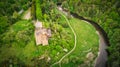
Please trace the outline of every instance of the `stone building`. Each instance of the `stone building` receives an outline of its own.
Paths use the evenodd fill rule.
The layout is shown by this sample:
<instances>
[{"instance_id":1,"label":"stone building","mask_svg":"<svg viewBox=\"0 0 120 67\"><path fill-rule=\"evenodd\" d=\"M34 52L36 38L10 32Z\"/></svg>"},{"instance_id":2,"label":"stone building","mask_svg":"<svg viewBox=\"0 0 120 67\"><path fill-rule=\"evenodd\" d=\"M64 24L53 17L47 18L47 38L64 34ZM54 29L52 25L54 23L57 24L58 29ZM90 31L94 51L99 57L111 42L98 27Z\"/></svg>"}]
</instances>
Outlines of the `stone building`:
<instances>
[{"instance_id":1,"label":"stone building","mask_svg":"<svg viewBox=\"0 0 120 67\"><path fill-rule=\"evenodd\" d=\"M36 44L38 45L42 44L43 45L48 45L48 40L50 36L51 38L51 31L52 30L48 29L42 27L42 23L38 21L35 23L35 34Z\"/></svg>"}]
</instances>

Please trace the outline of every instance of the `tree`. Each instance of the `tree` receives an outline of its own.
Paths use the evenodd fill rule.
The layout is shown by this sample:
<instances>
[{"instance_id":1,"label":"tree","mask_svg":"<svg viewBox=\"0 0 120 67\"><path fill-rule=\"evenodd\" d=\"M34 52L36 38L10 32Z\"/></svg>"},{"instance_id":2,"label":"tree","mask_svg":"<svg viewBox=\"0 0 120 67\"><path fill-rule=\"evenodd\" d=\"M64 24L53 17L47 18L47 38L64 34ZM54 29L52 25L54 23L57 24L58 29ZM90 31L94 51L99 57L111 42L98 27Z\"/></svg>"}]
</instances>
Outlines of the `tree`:
<instances>
[{"instance_id":1,"label":"tree","mask_svg":"<svg viewBox=\"0 0 120 67\"><path fill-rule=\"evenodd\" d=\"M37 19L42 20L42 15L41 4L40 0L36 0L36 15Z\"/></svg>"},{"instance_id":2,"label":"tree","mask_svg":"<svg viewBox=\"0 0 120 67\"><path fill-rule=\"evenodd\" d=\"M9 24L7 23L8 21L7 17L2 16L1 18L0 16L0 34L6 31L7 27Z\"/></svg>"},{"instance_id":3,"label":"tree","mask_svg":"<svg viewBox=\"0 0 120 67\"><path fill-rule=\"evenodd\" d=\"M34 20L36 19L36 4L35 0L32 0L31 13L33 21Z\"/></svg>"}]
</instances>

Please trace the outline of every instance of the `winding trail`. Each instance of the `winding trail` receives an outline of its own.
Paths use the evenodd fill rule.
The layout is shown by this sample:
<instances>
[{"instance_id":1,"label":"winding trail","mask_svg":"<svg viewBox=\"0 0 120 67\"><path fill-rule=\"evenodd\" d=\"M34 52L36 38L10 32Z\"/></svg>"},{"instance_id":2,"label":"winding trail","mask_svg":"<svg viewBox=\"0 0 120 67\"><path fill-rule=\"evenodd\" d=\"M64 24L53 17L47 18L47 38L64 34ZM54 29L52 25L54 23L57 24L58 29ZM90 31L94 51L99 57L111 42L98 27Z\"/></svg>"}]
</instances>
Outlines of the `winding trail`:
<instances>
[{"instance_id":1,"label":"winding trail","mask_svg":"<svg viewBox=\"0 0 120 67\"><path fill-rule=\"evenodd\" d=\"M61 10L58 12L64 17L68 24L74 35L74 41L75 39L74 46L71 51L70 51L61 58L61 59L50 66L51 67L57 64L59 64L60 67L61 67L61 62L63 59L74 51L76 47L77 39L76 34L69 21L66 17L65 14L64 16L62 12L60 12Z\"/></svg>"},{"instance_id":2,"label":"winding trail","mask_svg":"<svg viewBox=\"0 0 120 67\"><path fill-rule=\"evenodd\" d=\"M78 15L74 13L70 13L72 17L78 18L78 19L86 21L88 23L89 23L94 26L98 33L99 39L100 37L99 44L99 53L97 58L96 58L94 67L107 67L107 58L109 54L110 53L106 50L109 45L109 43L106 32L96 23L95 22L88 19L83 18L85 17L79 16ZM51 65L53 66L57 64L59 64L60 67L61 67L61 61L67 56L75 50L76 46L76 34L73 29L71 25L70 24L69 20L67 19L65 15L63 15L64 12L64 14L68 13L61 9L63 8L59 7L58 7L59 11L62 11L60 13L66 20L69 26L74 34L75 38L75 41L73 49L62 57L58 62L56 62L53 64Z\"/></svg>"}]
</instances>

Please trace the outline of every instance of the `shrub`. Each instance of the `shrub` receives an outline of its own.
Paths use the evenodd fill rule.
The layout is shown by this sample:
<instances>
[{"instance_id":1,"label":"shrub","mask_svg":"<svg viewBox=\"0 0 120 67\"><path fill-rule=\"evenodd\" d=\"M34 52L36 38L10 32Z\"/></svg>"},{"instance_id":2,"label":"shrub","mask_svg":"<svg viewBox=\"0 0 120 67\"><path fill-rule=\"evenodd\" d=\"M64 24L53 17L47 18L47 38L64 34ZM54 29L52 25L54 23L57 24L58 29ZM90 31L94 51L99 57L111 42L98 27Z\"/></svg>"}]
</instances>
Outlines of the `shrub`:
<instances>
[{"instance_id":1,"label":"shrub","mask_svg":"<svg viewBox=\"0 0 120 67\"><path fill-rule=\"evenodd\" d=\"M8 22L7 24L8 20L7 17L3 17L5 16L1 17L0 18L0 34L6 31L8 24Z\"/></svg>"},{"instance_id":2,"label":"shrub","mask_svg":"<svg viewBox=\"0 0 120 67\"><path fill-rule=\"evenodd\" d=\"M37 19L41 20L42 18L42 13L41 7L40 3L41 5L40 0L36 0L36 15Z\"/></svg>"}]
</instances>

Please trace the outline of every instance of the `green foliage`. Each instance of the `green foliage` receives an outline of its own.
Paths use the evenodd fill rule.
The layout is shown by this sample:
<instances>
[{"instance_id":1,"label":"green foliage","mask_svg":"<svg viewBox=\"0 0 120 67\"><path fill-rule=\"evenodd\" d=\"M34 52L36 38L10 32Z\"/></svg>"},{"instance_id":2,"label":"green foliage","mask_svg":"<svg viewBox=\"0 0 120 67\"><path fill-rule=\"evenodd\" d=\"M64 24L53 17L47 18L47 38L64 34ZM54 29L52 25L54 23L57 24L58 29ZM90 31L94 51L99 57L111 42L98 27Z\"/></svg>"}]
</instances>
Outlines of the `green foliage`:
<instances>
[{"instance_id":1,"label":"green foliage","mask_svg":"<svg viewBox=\"0 0 120 67\"><path fill-rule=\"evenodd\" d=\"M35 41L34 34L34 28L30 20L29 21L25 20L20 20L22 21L19 21L12 25L7 32L3 34L0 41L3 41L1 42L0 43L3 45L0 48L0 55L1 53L0 58L0 63L2 63L4 64L0 64L2 65L7 63L3 63L6 60L4 59L8 60L6 62L10 60L9 57L15 57L12 62L14 62L16 57L18 59L16 63L12 63L14 64L12 65L19 64L26 66L43 66L43 67L47 65L48 66L53 63L59 60L65 53L63 50L63 47L69 50L73 47L73 38L70 36L73 36L72 32L71 34L62 34L60 33L65 33L70 32L69 26L68 28L65 28L60 25L56 22L48 22L48 20L45 24L44 22L45 27L52 29L53 28L52 32L52 36L49 40L49 46L36 46L35 42L34 39ZM44 54L50 57L52 59L48 62L45 61L48 59L35 60L36 57L37 59L43 55ZM66 40L63 38L68 38L72 40ZM9 54L4 54L7 52ZM63 23L65 23L64 20ZM51 26L49 25L52 24ZM67 31L64 30L69 30ZM69 44L66 43L71 43ZM42 65L39 64L44 64ZM58 21L60 21L59 19ZM37 64L34 64L35 63Z\"/></svg>"},{"instance_id":2,"label":"green foliage","mask_svg":"<svg viewBox=\"0 0 120 67\"><path fill-rule=\"evenodd\" d=\"M41 4L40 0L36 0L36 15L37 19L42 20L42 15Z\"/></svg>"},{"instance_id":3,"label":"green foliage","mask_svg":"<svg viewBox=\"0 0 120 67\"><path fill-rule=\"evenodd\" d=\"M114 32L115 33L111 36L110 43L115 45L111 45L109 48L109 50L111 54L109 58L109 62L112 67L115 67L113 66L118 67L119 67L119 64L120 60L119 62L120 56L119 52L120 48L117 47L120 47L120 43L118 42L120 42L120 38L119 33L120 35L120 29L115 29ZM114 41L113 39L114 37ZM114 63L113 61L114 59ZM112 62L112 63L111 64L111 62Z\"/></svg>"},{"instance_id":4,"label":"green foliage","mask_svg":"<svg viewBox=\"0 0 120 67\"><path fill-rule=\"evenodd\" d=\"M111 54L109 58L109 66L114 67L119 67L120 53L119 54L120 40L120 36L119 38L120 30L120 24L119 26L120 16L120 2L117 0L111 0L113 1L107 0L103 1L99 0L89 1L91 0L69 0L65 1L59 0L32 0L32 2L31 11L32 17L35 21L36 18L42 21L43 20L45 21L44 25L46 28L50 28L52 31L52 36L49 40L49 46L36 46L35 43L34 32L34 28L30 21L23 20L18 22L19 18L18 12L22 9L26 10L30 5L31 4L31 0L2 0L4 1L0 1L0 50L0 65L1 67L6 66L6 67L11 63L15 66L20 65L20 67L26 66L30 66L47 67L51 64L59 60L62 56L66 54L66 52L62 50L67 48L69 52L73 48L74 42L74 38L73 34L65 20L56 10L56 3L63 2L62 6L65 10L74 12L82 16L90 19L96 21L99 25L103 27L103 29L107 32L111 46L108 48ZM62 66L75 66L75 64L82 64L84 63L87 52L81 52L87 50L91 48L92 50L90 51L94 51L95 55L97 55L98 39L97 35L95 34L95 30L89 25L84 23L84 21L81 21L77 19L72 18L68 18L77 35L77 46L74 52L63 60L66 64L62 63ZM50 62L45 62L47 61L47 57L46 56L42 59L38 60L44 54L50 57L51 58ZM8 64L5 63L8 62ZM6 29L9 28L11 29ZM85 36L88 35L90 36Z\"/></svg>"},{"instance_id":5,"label":"green foliage","mask_svg":"<svg viewBox=\"0 0 120 67\"><path fill-rule=\"evenodd\" d=\"M57 19L58 21L58 16L60 16L56 14L55 10L55 6L56 6L54 2L53 1L49 1L45 0L46 1L40 0L36 0L36 15L37 19L42 20L48 21L51 20L55 22L56 22Z\"/></svg>"},{"instance_id":6,"label":"green foliage","mask_svg":"<svg viewBox=\"0 0 120 67\"><path fill-rule=\"evenodd\" d=\"M30 42L31 39L30 38L28 34L26 33L30 33L29 32L22 30L24 31L19 31L16 35L16 39L18 43L23 43L28 44L26 43Z\"/></svg>"},{"instance_id":7,"label":"green foliage","mask_svg":"<svg viewBox=\"0 0 120 67\"><path fill-rule=\"evenodd\" d=\"M31 16L34 21L36 18L36 5L35 0L32 0L31 12Z\"/></svg>"},{"instance_id":8,"label":"green foliage","mask_svg":"<svg viewBox=\"0 0 120 67\"><path fill-rule=\"evenodd\" d=\"M18 13L21 10L28 7L29 4L30 4L29 1L31 1L31 0L25 0L24 2L23 0L18 0L17 2L16 0L4 0L4 1L0 1L0 20L1 22L0 22L0 33L2 33L5 32L5 30L7 30L7 27L9 27L10 25L14 24L17 20L19 20L19 16ZM23 6L25 7L23 8ZM3 30L3 29L5 29ZM28 2L28 3L27 2ZM26 5L27 4L27 5ZM1 20L2 19L2 20Z\"/></svg>"},{"instance_id":9,"label":"green foliage","mask_svg":"<svg viewBox=\"0 0 120 67\"><path fill-rule=\"evenodd\" d=\"M16 33L11 31L3 35L4 36L3 39L3 43L8 45L9 43L11 46L11 42L12 43L16 40L14 38Z\"/></svg>"},{"instance_id":10,"label":"green foliage","mask_svg":"<svg viewBox=\"0 0 120 67\"><path fill-rule=\"evenodd\" d=\"M24 62L24 58L25 60L24 56L22 57L21 55L24 55L20 52L22 52L22 50L27 50L29 49L26 49L26 45L29 44L30 44L31 41L33 39L31 39L33 34L33 30L34 28L30 22L31 21L20 21L18 22L9 28L9 29L6 33L2 34L1 41L2 41L1 45L2 45L0 48L1 49L0 52L1 50L0 55L1 53L0 57L1 61L0 59L0 63L4 62L5 60L9 60L10 57L16 57L21 60L23 60L20 62ZM32 47L30 47L31 49L30 50L32 51ZM35 44L33 43L31 43L31 44ZM27 55L27 53L24 54ZM30 54L29 52L28 54Z\"/></svg>"},{"instance_id":11,"label":"green foliage","mask_svg":"<svg viewBox=\"0 0 120 67\"><path fill-rule=\"evenodd\" d=\"M0 34L6 31L7 27L9 24L7 23L8 21L7 17L3 17L5 16L1 17L0 18Z\"/></svg>"},{"instance_id":12,"label":"green foliage","mask_svg":"<svg viewBox=\"0 0 120 67\"><path fill-rule=\"evenodd\" d=\"M45 21L49 19L49 15L45 14L44 13L43 17Z\"/></svg>"},{"instance_id":13,"label":"green foliage","mask_svg":"<svg viewBox=\"0 0 120 67\"><path fill-rule=\"evenodd\" d=\"M85 22L80 20L73 18L69 20L71 25L73 28L77 36L77 42L75 50L67 57L63 60L62 66L70 66L70 67L74 65L76 65L75 67L79 66L78 65L81 66L87 63L83 63L87 60L85 60L86 58L86 56L88 52L85 51L90 50L89 52L94 52L94 55L97 56L98 48L97 49L98 45L98 36L95 31L96 31L93 26L90 25L86 23L83 23ZM90 62L92 62L91 65L93 64L93 61ZM68 59L68 61L64 60L67 59ZM90 36L85 36L88 35ZM64 39L66 39L65 37ZM67 46L66 44L65 46ZM65 62L67 63L64 63Z\"/></svg>"},{"instance_id":14,"label":"green foliage","mask_svg":"<svg viewBox=\"0 0 120 67\"><path fill-rule=\"evenodd\" d=\"M70 5L67 7L70 7L70 8L68 8L69 10L78 14L81 16L88 18L98 23L106 32L108 36L110 44L109 51L111 55L109 57L109 66L112 67L119 67L120 63L120 61L119 63L120 57L117 55L120 55L119 50L118 51L119 47L118 47L120 42L119 39L119 35L118 35L120 31L119 32L120 27L119 23L120 19L119 16L120 18L120 10L119 12L120 6L120 1L116 0L109 1L109 0L102 1L100 0L89 1L85 0L84 1L82 0L78 0L72 1L74 0L67 0L69 1L65 3ZM72 10L71 7L73 7L74 7L74 10Z\"/></svg>"},{"instance_id":15,"label":"green foliage","mask_svg":"<svg viewBox=\"0 0 120 67\"><path fill-rule=\"evenodd\" d=\"M15 18L15 19L19 16L17 12L15 11L13 14L13 18Z\"/></svg>"}]
</instances>

